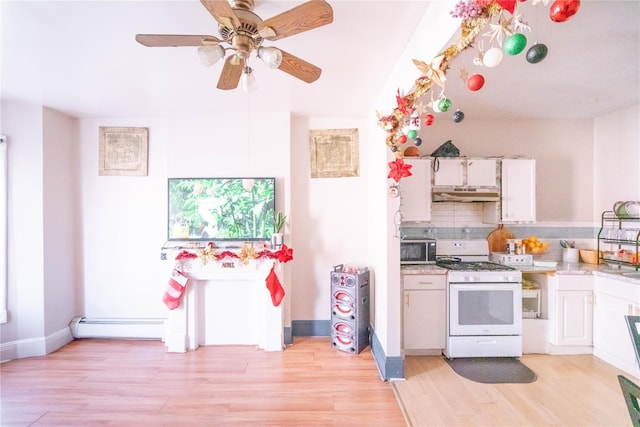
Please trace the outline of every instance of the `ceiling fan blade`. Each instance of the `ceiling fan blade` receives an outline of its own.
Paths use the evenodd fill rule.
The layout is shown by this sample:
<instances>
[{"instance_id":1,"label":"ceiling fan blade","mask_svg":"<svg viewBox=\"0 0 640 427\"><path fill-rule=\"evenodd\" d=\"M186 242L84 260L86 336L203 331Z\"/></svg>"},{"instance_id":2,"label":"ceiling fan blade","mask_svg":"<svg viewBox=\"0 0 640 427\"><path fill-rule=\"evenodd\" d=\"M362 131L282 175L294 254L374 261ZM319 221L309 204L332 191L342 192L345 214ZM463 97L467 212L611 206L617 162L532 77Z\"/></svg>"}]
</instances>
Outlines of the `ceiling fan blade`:
<instances>
[{"instance_id":1,"label":"ceiling fan blade","mask_svg":"<svg viewBox=\"0 0 640 427\"><path fill-rule=\"evenodd\" d=\"M240 27L241 23L234 11L230 5L226 0L201 0L201 2L209 12L213 16L216 21L225 26L229 27L229 20L234 28Z\"/></svg>"},{"instance_id":2,"label":"ceiling fan blade","mask_svg":"<svg viewBox=\"0 0 640 427\"><path fill-rule=\"evenodd\" d=\"M258 30L263 37L269 40L277 40L306 31L331 23L333 20L333 11L330 5L324 0L311 0L273 17L269 18L258 24ZM274 31L276 35L272 35Z\"/></svg>"},{"instance_id":3,"label":"ceiling fan blade","mask_svg":"<svg viewBox=\"0 0 640 427\"><path fill-rule=\"evenodd\" d=\"M279 69L307 83L311 83L317 80L320 77L322 69L318 67L280 49L279 49L282 53L282 61L278 69Z\"/></svg>"},{"instance_id":4,"label":"ceiling fan blade","mask_svg":"<svg viewBox=\"0 0 640 427\"><path fill-rule=\"evenodd\" d=\"M136 41L145 46L150 47L170 47L193 46L201 46L205 44L213 44L222 42L218 38L208 35L179 35L157 34L136 34Z\"/></svg>"},{"instance_id":5,"label":"ceiling fan blade","mask_svg":"<svg viewBox=\"0 0 640 427\"><path fill-rule=\"evenodd\" d=\"M217 85L217 89L229 90L237 88L242 73L243 67L243 61L238 61L236 65L234 59L235 55L231 55L226 60Z\"/></svg>"}]
</instances>

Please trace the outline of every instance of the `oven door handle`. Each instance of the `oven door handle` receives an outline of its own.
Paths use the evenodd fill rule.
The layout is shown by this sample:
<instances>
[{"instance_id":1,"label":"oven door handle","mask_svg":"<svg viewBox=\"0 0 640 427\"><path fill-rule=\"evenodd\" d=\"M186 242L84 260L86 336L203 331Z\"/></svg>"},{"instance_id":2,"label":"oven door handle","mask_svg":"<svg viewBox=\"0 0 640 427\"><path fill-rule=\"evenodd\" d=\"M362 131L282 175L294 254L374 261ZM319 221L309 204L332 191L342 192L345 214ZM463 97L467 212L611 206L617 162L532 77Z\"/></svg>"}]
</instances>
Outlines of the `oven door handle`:
<instances>
[{"instance_id":1,"label":"oven door handle","mask_svg":"<svg viewBox=\"0 0 640 427\"><path fill-rule=\"evenodd\" d=\"M501 283L493 284L477 283L461 284L457 283L453 283L448 285L452 291L466 291L470 290L477 291L481 290L484 291L516 290L521 290L521 283Z\"/></svg>"}]
</instances>

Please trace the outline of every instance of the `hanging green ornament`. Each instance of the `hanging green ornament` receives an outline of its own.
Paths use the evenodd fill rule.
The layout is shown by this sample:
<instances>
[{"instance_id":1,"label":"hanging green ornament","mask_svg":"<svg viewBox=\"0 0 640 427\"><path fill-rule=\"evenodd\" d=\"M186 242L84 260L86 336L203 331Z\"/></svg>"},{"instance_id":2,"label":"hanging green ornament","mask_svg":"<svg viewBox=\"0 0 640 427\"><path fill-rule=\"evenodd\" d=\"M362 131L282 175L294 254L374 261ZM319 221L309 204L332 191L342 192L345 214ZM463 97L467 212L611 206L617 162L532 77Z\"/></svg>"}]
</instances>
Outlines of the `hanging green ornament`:
<instances>
[{"instance_id":1,"label":"hanging green ornament","mask_svg":"<svg viewBox=\"0 0 640 427\"><path fill-rule=\"evenodd\" d=\"M410 139L415 139L417 136L417 131L413 129L412 129L407 132L407 137Z\"/></svg>"},{"instance_id":2,"label":"hanging green ornament","mask_svg":"<svg viewBox=\"0 0 640 427\"><path fill-rule=\"evenodd\" d=\"M448 98L442 98L438 103L438 108L441 112L445 112L449 110L451 106L452 103L451 102Z\"/></svg>"},{"instance_id":3,"label":"hanging green ornament","mask_svg":"<svg viewBox=\"0 0 640 427\"><path fill-rule=\"evenodd\" d=\"M516 55L522 52L526 46L527 40L526 35L519 33L517 33L510 36L505 40L503 48L505 52L509 55Z\"/></svg>"}]
</instances>

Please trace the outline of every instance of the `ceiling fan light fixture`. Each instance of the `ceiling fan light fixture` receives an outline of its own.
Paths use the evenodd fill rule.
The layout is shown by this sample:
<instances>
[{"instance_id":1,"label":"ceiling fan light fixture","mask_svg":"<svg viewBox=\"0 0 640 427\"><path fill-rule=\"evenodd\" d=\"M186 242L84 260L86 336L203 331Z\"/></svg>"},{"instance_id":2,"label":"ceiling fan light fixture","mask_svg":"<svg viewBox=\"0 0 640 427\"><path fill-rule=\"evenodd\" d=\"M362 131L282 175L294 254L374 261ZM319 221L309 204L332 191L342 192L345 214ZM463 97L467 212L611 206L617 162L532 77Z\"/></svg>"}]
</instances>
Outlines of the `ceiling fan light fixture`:
<instances>
[{"instance_id":1,"label":"ceiling fan light fixture","mask_svg":"<svg viewBox=\"0 0 640 427\"><path fill-rule=\"evenodd\" d=\"M269 67L273 69L277 68L281 65L282 61L282 52L278 49L274 47L259 47L257 50L257 56L265 62Z\"/></svg>"},{"instance_id":2,"label":"ceiling fan light fixture","mask_svg":"<svg viewBox=\"0 0 640 427\"><path fill-rule=\"evenodd\" d=\"M252 67L246 66L243 69L241 79L241 87L244 92L252 92L257 89L257 85L253 71Z\"/></svg>"},{"instance_id":3,"label":"ceiling fan light fixture","mask_svg":"<svg viewBox=\"0 0 640 427\"><path fill-rule=\"evenodd\" d=\"M202 63L205 67L209 67L213 65L225 56L225 50L221 45L217 44L207 45L199 46L197 50L200 59Z\"/></svg>"}]
</instances>

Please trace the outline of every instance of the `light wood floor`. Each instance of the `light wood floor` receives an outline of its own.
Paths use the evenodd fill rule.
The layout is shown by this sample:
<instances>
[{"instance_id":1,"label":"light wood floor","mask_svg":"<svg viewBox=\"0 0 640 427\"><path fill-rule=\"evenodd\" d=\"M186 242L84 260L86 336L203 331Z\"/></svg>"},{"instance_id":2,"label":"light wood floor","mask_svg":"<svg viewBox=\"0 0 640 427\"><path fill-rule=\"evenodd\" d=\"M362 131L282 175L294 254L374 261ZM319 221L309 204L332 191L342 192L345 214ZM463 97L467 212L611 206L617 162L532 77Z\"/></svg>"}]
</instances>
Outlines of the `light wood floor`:
<instances>
[{"instance_id":1,"label":"light wood floor","mask_svg":"<svg viewBox=\"0 0 640 427\"><path fill-rule=\"evenodd\" d=\"M329 338L298 338L283 352L266 352L251 346L209 346L184 354L167 353L160 341L78 340L47 356L15 360L0 365L0 426L56 425L61 426L297 426L405 426L404 418L390 384L382 381L369 348L357 355L341 352L331 348Z\"/></svg>"},{"instance_id":2,"label":"light wood floor","mask_svg":"<svg viewBox=\"0 0 640 427\"><path fill-rule=\"evenodd\" d=\"M480 384L458 377L439 356L406 357L406 380L382 382L369 349L356 356L331 349L329 338L298 338L284 352L268 353L250 346L209 346L184 354L166 353L163 343L157 341L77 340L51 355L10 361L0 365L0 426L7 426L240 426L406 426L404 412L411 417L413 426L632 426L616 378L620 371L592 356L565 356L525 355L521 360L538 374L537 382L529 384ZM394 386L407 396L399 406L394 393Z\"/></svg>"},{"instance_id":3,"label":"light wood floor","mask_svg":"<svg viewBox=\"0 0 640 427\"><path fill-rule=\"evenodd\" d=\"M431 356L407 357L405 361L405 381L396 381L392 384L403 398L401 404L415 427L442 426L590 426L631 426L631 420L616 376L625 373L591 355L549 355L527 354L519 359L537 374L536 382L524 384L483 384L468 380L456 374L445 361L443 357ZM626 375L635 382L640 384L637 379Z\"/></svg>"}]
</instances>

